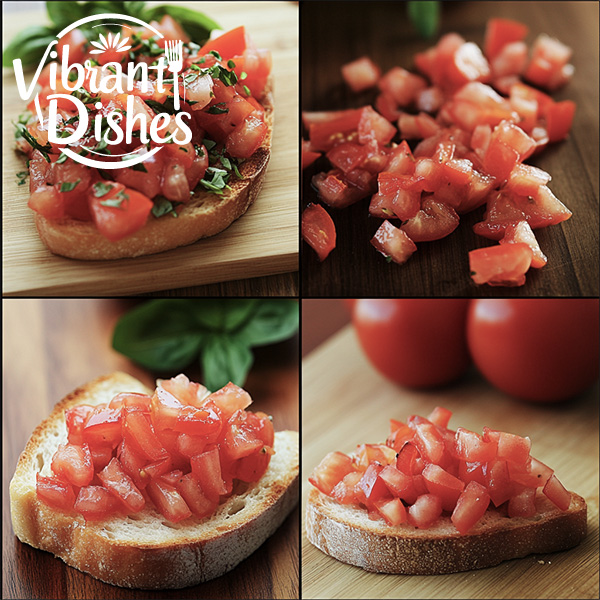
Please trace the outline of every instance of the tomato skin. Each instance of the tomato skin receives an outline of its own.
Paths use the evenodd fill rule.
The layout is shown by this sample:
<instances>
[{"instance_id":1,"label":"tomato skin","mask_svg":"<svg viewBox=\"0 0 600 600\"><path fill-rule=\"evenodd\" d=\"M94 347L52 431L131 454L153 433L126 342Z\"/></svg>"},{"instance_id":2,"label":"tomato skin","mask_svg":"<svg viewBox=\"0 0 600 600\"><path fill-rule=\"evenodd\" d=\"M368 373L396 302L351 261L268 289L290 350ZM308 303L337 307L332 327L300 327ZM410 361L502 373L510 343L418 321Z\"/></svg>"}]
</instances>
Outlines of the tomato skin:
<instances>
[{"instance_id":1,"label":"tomato skin","mask_svg":"<svg viewBox=\"0 0 600 600\"><path fill-rule=\"evenodd\" d=\"M302 237L316 252L320 261L323 261L336 246L336 233L335 226L332 219L322 206L310 203L303 212L301 219Z\"/></svg>"},{"instance_id":2,"label":"tomato skin","mask_svg":"<svg viewBox=\"0 0 600 600\"><path fill-rule=\"evenodd\" d=\"M475 364L488 380L498 388L516 397L535 402L556 402L568 399L582 392L598 378L599 346L598 338L599 320L599 301L595 299L481 299L473 301L469 309L467 328L468 345Z\"/></svg>"},{"instance_id":3,"label":"tomato skin","mask_svg":"<svg viewBox=\"0 0 600 600\"><path fill-rule=\"evenodd\" d=\"M401 385L420 388L446 384L462 375L470 364L465 335L465 325L469 301L462 299L435 300L431 299L357 299L353 308L352 320L362 347L369 359L376 369L389 379Z\"/></svg>"}]
</instances>

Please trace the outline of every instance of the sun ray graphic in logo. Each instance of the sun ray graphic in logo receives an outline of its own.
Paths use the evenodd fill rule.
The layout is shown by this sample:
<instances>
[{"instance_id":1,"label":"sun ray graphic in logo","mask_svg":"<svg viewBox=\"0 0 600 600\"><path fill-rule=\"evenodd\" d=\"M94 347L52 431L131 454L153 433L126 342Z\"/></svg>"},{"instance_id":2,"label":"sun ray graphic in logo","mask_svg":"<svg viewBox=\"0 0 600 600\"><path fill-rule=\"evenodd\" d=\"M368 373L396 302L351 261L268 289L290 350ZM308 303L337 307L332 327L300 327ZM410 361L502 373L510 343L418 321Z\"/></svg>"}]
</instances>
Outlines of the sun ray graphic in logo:
<instances>
[{"instance_id":1,"label":"sun ray graphic in logo","mask_svg":"<svg viewBox=\"0 0 600 600\"><path fill-rule=\"evenodd\" d=\"M122 41L119 42L120 38L120 32L113 36L112 32L108 34L106 38L103 34L99 34L100 42L92 41L90 42L96 49L90 51L90 54L101 54L109 50L113 50L117 52L123 52L131 49L131 46L126 44L129 42L129 37L125 37Z\"/></svg>"}]
</instances>

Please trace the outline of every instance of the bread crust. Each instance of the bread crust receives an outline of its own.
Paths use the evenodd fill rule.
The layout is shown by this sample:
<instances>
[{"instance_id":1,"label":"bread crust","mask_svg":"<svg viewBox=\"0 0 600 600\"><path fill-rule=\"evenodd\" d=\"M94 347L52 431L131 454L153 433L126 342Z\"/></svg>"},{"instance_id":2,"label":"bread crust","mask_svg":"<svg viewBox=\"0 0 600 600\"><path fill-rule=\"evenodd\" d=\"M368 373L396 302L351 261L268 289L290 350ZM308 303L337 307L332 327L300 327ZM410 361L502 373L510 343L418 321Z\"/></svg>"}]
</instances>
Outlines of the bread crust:
<instances>
[{"instance_id":1,"label":"bread crust","mask_svg":"<svg viewBox=\"0 0 600 600\"><path fill-rule=\"evenodd\" d=\"M52 253L66 257L83 260L101 260L127 258L157 253L196 242L200 239L218 234L244 214L253 203L261 190L271 151L274 108L271 77L265 89L261 102L265 110L265 121L267 125L267 133L261 145L253 155L242 163L239 169L243 179L231 178L230 189L219 195L197 189L189 202L177 208L177 218L167 214L159 218L150 216L145 226L133 234L119 241L111 242L100 234L93 223L73 219L49 220L35 211L34 216L39 236Z\"/></svg>"},{"instance_id":2,"label":"bread crust","mask_svg":"<svg viewBox=\"0 0 600 600\"><path fill-rule=\"evenodd\" d=\"M115 373L96 380L74 391L57 404L51 415L36 428L19 459L10 487L11 515L15 533L20 540L37 548L51 552L68 564L107 583L124 587L147 589L180 588L198 584L226 573L257 549L279 527L298 501L299 489L298 477L299 467L298 432L287 431L275 433L275 452L265 475L242 494L235 494L220 505L213 516L202 520L191 518L177 524L168 523L154 508L146 508L140 513L97 521L87 521L79 514L56 511L39 501L35 489L35 472L48 474L50 460L57 446L66 440L64 410L77 404L97 404L108 401L119 391L149 392L140 382L123 373Z\"/></svg>"},{"instance_id":3,"label":"bread crust","mask_svg":"<svg viewBox=\"0 0 600 600\"><path fill-rule=\"evenodd\" d=\"M546 553L568 549L580 543L587 533L587 507L584 499L573 492L570 508L566 511L560 511L539 493L536 499L537 515L531 518L507 518L495 509L490 509L482 521L467 535L459 535L448 517L442 517L439 523L425 531L406 525L391 527L381 520L369 520L366 511L359 508L341 505L313 488L309 494L306 516L306 533L310 542L325 553L343 562L374 572L413 575L427 575L451 573L494 566L506 560L523 557L533 553Z\"/></svg>"}]
</instances>

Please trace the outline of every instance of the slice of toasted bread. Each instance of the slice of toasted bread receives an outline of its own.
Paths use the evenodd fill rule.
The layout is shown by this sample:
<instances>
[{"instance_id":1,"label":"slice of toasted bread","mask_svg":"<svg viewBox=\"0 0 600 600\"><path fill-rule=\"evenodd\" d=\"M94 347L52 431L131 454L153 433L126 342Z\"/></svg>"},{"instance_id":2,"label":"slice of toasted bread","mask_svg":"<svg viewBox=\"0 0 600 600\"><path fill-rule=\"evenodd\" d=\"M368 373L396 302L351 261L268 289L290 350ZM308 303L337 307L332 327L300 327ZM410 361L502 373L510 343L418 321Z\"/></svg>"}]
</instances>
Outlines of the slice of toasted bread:
<instances>
[{"instance_id":1,"label":"slice of toasted bread","mask_svg":"<svg viewBox=\"0 0 600 600\"><path fill-rule=\"evenodd\" d=\"M530 518L508 518L492 507L467 535L460 535L448 517L441 517L438 523L428 529L419 529L406 524L394 527L387 525L382 519L370 520L365 509L339 503L313 488L308 499L306 518L306 530L309 541L322 551L341 561L373 572L416 575L444 574L494 566L505 560L523 557L533 553L546 553L568 549L581 542L587 531L587 508L585 499L573 493L568 511L561 511L539 492L536 501L538 514Z\"/></svg>"},{"instance_id":2,"label":"slice of toasted bread","mask_svg":"<svg viewBox=\"0 0 600 600\"><path fill-rule=\"evenodd\" d=\"M150 216L144 227L133 234L119 241L111 242L100 234L93 223L73 219L49 220L38 213L34 213L36 226L41 239L51 252L65 257L84 260L102 260L134 257L156 253L193 243L200 239L220 233L246 212L259 194L270 157L274 110L271 79L260 102L264 107L267 133L261 145L251 157L238 167L243 179L232 177L229 183L230 189L219 195L204 190L199 186L189 202L177 207L177 219L170 214L157 218Z\"/></svg>"},{"instance_id":3,"label":"slice of toasted bread","mask_svg":"<svg viewBox=\"0 0 600 600\"><path fill-rule=\"evenodd\" d=\"M125 587L149 589L182 588L215 578L229 571L258 548L281 524L298 501L299 441L297 432L287 431L275 433L275 453L264 476L243 493L235 494L221 504L213 516L203 519L190 518L176 524L169 522L152 507L128 516L116 516L100 521L86 521L81 514L56 511L39 501L36 492L36 472L49 477L51 460L59 444L66 442L67 436L63 410L78 404L95 405L108 402L119 392L149 392L139 381L123 373L114 373L91 382L73 392L57 404L51 415L36 428L19 459L10 487L11 516L15 533L20 540L37 548L54 553L68 564L105 582Z\"/></svg>"}]
</instances>

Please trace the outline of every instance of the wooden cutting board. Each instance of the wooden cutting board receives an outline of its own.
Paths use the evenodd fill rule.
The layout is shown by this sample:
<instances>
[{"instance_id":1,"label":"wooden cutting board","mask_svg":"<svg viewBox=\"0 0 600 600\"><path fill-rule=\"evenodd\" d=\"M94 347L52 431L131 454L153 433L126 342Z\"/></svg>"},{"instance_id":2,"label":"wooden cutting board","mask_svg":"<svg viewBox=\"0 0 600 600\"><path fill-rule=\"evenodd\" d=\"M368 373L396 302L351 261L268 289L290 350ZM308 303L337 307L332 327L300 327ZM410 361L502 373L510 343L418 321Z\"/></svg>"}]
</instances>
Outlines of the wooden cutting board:
<instances>
[{"instance_id":1,"label":"wooden cutting board","mask_svg":"<svg viewBox=\"0 0 600 600\"><path fill-rule=\"evenodd\" d=\"M440 35L454 31L482 47L487 21L494 16L515 19L529 26L528 45L542 32L555 37L573 49L574 77L570 83L552 95L555 100L574 100L577 106L572 131L567 139L552 145L527 162L545 170L551 174L550 190L574 212L567 222L535 232L541 248L548 257L548 265L542 269L529 269L526 285L514 288L475 285L469 275L468 251L497 243L474 234L472 226L483 219L483 207L462 216L459 226L451 235L441 240L418 244L418 251L403 265L390 264L371 247L370 240L382 221L368 216L368 198L342 210L328 209L337 229L337 247L322 264L307 243L302 248L302 289L305 297L430 297L598 296L598 233L599 114L598 85L598 2L508 2L503 0L480 2L442 2ZM414 54L432 46L437 39L425 40L418 35L407 18L405 3L371 1L366 9L362 2L348 2L341 11L336 2L305 2L301 11L302 110L317 111L356 108L373 102L377 94L374 89L355 95L343 82L340 71L343 64L365 55L371 57L384 72L397 65L412 70ZM319 200L310 183L312 175L329 168L324 158L303 171L303 205Z\"/></svg>"},{"instance_id":2,"label":"wooden cutting board","mask_svg":"<svg viewBox=\"0 0 600 600\"><path fill-rule=\"evenodd\" d=\"M306 478L328 451L352 452L358 443L385 441L391 418L403 420L412 414L427 415L437 404L453 411L452 424L480 432L484 425L531 437L534 456L554 468L563 485L587 498L589 536L577 547L565 552L532 556L503 563L493 568L441 576L409 576L374 574L340 562L323 553L308 542L303 521L302 554L302 591L305 598L597 598L598 590L598 390L597 386L577 402L563 406L548 406L520 403L495 390L472 371L458 384L427 392L411 391L393 385L378 374L368 363L359 347L351 327L346 327L303 360L302 446L303 450L303 516L310 485Z\"/></svg>"},{"instance_id":3,"label":"wooden cutting board","mask_svg":"<svg viewBox=\"0 0 600 600\"><path fill-rule=\"evenodd\" d=\"M31 211L27 208L28 186L17 186L16 173L25 170L24 158L14 150L13 128L11 124L24 109L25 103L19 98L12 69L3 70L3 294L8 295L98 295L132 294L296 271L298 267L298 6L291 2L195 2L180 3L204 12L227 30L244 24L257 45L272 50L275 105L275 121L272 153L263 188L256 202L243 217L218 236L181 248L155 255L133 259L88 262L71 260L51 254L39 240ZM6 15L4 22L4 44L27 24L45 24L45 12Z\"/></svg>"}]
</instances>

